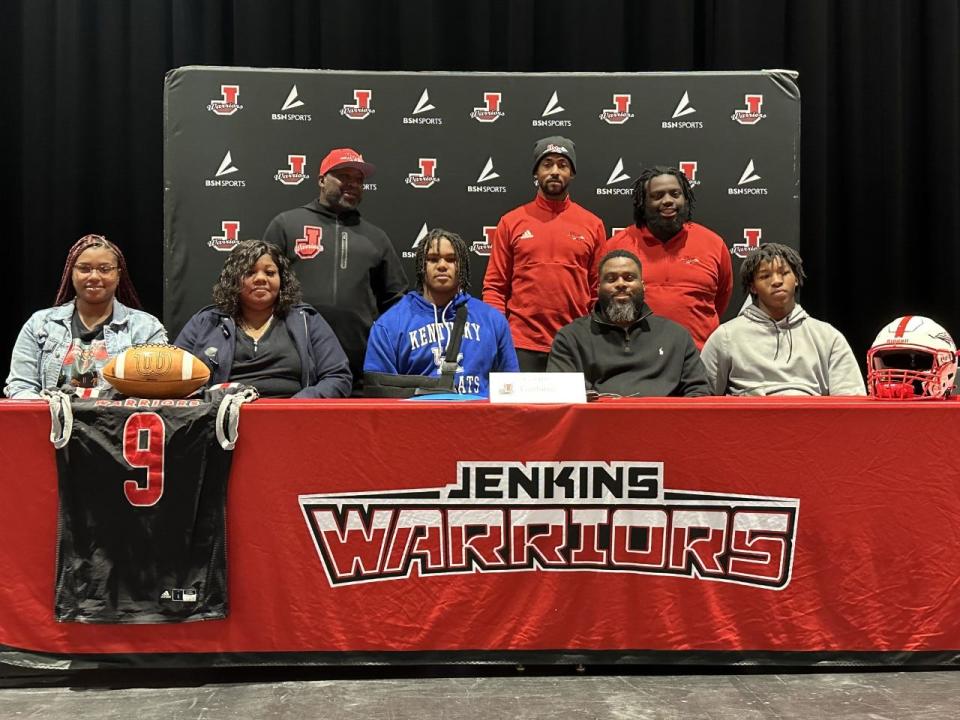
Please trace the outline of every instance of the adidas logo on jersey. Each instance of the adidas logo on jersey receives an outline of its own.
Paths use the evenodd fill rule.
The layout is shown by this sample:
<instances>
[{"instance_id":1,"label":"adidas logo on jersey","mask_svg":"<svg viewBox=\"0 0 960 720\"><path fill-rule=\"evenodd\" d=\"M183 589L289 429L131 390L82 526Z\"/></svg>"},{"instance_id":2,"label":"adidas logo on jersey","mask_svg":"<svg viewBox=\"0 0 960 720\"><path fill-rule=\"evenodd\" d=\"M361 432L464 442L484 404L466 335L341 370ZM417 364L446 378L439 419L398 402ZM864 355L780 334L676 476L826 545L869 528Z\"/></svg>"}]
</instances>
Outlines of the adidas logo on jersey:
<instances>
[{"instance_id":1,"label":"adidas logo on jersey","mask_svg":"<svg viewBox=\"0 0 960 720\"><path fill-rule=\"evenodd\" d=\"M534 236L532 232L528 229L527 228L519 237L519 239L532 239Z\"/></svg>"}]
</instances>

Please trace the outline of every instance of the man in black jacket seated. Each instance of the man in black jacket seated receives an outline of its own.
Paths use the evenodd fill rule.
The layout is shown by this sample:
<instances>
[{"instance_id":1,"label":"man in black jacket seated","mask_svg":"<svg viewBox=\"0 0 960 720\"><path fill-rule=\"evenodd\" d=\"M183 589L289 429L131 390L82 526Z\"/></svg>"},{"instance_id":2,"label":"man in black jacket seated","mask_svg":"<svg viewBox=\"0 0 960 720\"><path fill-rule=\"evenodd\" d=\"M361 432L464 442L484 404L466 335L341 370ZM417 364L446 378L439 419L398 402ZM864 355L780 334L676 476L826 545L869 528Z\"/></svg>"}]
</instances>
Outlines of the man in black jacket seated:
<instances>
[{"instance_id":1,"label":"man in black jacket seated","mask_svg":"<svg viewBox=\"0 0 960 720\"><path fill-rule=\"evenodd\" d=\"M353 395L359 393L368 334L375 319L400 299L407 290L407 279L399 257L385 232L362 217L357 209L362 199L365 181L373 175L375 168L353 149L340 148L330 151L320 163L317 198L304 206L283 212L275 217L266 228L263 239L278 246L290 261L302 285L303 300L316 308L331 327L348 358L354 381Z\"/></svg>"},{"instance_id":2,"label":"man in black jacket seated","mask_svg":"<svg viewBox=\"0 0 960 720\"><path fill-rule=\"evenodd\" d=\"M591 314L577 319L560 329L552 345L546 370L556 372L584 372L587 390L610 396L702 396L710 394L703 365L689 332L677 323L654 315L645 303L640 260L627 250L613 250L604 256L599 265L599 298Z\"/></svg>"}]
</instances>

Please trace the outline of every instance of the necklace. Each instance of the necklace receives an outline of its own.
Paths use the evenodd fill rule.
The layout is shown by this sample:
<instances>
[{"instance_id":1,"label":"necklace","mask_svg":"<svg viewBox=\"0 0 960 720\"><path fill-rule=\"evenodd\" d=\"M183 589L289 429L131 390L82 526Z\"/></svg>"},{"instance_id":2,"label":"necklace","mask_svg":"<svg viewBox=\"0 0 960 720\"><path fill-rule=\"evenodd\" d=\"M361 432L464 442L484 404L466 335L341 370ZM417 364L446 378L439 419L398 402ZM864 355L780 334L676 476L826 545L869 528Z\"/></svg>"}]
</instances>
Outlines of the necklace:
<instances>
[{"instance_id":1,"label":"necklace","mask_svg":"<svg viewBox=\"0 0 960 720\"><path fill-rule=\"evenodd\" d=\"M258 342L269 329L274 316L270 315L265 322L258 326L254 326L246 321L245 320L241 321L240 326L243 331L253 340L254 346L254 351L256 352L258 348Z\"/></svg>"}]
</instances>

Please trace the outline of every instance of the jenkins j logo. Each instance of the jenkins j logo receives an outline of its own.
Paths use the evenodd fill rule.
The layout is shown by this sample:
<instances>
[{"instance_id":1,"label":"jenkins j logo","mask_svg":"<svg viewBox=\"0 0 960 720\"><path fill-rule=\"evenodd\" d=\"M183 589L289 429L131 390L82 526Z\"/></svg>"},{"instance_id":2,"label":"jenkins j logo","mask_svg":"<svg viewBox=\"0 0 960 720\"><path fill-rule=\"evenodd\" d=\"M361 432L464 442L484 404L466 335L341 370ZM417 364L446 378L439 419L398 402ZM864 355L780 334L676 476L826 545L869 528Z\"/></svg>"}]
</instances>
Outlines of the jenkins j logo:
<instances>
[{"instance_id":1,"label":"jenkins j logo","mask_svg":"<svg viewBox=\"0 0 960 720\"><path fill-rule=\"evenodd\" d=\"M614 107L603 110L598 117L609 124L622 124L634 116L629 110L631 103L631 94L614 94L613 99Z\"/></svg>"},{"instance_id":2,"label":"jenkins j logo","mask_svg":"<svg viewBox=\"0 0 960 720\"><path fill-rule=\"evenodd\" d=\"M760 240L762 236L762 228L744 228L743 235L745 242L734 244L731 252L738 257L745 258L751 251L760 247Z\"/></svg>"},{"instance_id":3,"label":"jenkins j logo","mask_svg":"<svg viewBox=\"0 0 960 720\"><path fill-rule=\"evenodd\" d=\"M303 237L295 239L295 245L294 249L295 253L299 258L306 259L311 259L324 250L322 243L322 227L305 225L303 228Z\"/></svg>"},{"instance_id":4,"label":"jenkins j logo","mask_svg":"<svg viewBox=\"0 0 960 720\"><path fill-rule=\"evenodd\" d=\"M425 189L430 187L440 180L436 175L436 169L437 163L436 158L421 158L418 160L420 171L408 174L405 183L416 189Z\"/></svg>"},{"instance_id":5,"label":"jenkins j logo","mask_svg":"<svg viewBox=\"0 0 960 720\"><path fill-rule=\"evenodd\" d=\"M474 107L469 116L479 122L488 123L492 123L506 114L500 110L502 99L502 92L486 91L483 93L484 105L480 107Z\"/></svg>"},{"instance_id":6,"label":"jenkins j logo","mask_svg":"<svg viewBox=\"0 0 960 720\"><path fill-rule=\"evenodd\" d=\"M306 159L306 155L288 155L288 168L278 170L273 179L285 185L298 185L309 176L304 171Z\"/></svg>"},{"instance_id":7,"label":"jenkins j logo","mask_svg":"<svg viewBox=\"0 0 960 720\"><path fill-rule=\"evenodd\" d=\"M751 125L755 124L767 116L761 112L763 101L763 94L748 94L744 96L746 109L736 109L730 118L743 125Z\"/></svg>"},{"instance_id":8,"label":"jenkins j logo","mask_svg":"<svg viewBox=\"0 0 960 720\"><path fill-rule=\"evenodd\" d=\"M376 111L372 108L372 91L368 89L355 89L353 92L355 104L345 104L340 111L340 114L352 120L362 120Z\"/></svg>"},{"instance_id":9,"label":"jenkins j logo","mask_svg":"<svg viewBox=\"0 0 960 720\"><path fill-rule=\"evenodd\" d=\"M239 229L240 225L239 221L233 220L221 221L222 236L212 236L207 246L222 252L229 252L238 242Z\"/></svg>"},{"instance_id":10,"label":"jenkins j logo","mask_svg":"<svg viewBox=\"0 0 960 720\"><path fill-rule=\"evenodd\" d=\"M221 99L212 100L207 106L208 110L218 115L223 116L232 115L244 107L238 103L239 91L239 85L221 85Z\"/></svg>"},{"instance_id":11,"label":"jenkins j logo","mask_svg":"<svg viewBox=\"0 0 960 720\"><path fill-rule=\"evenodd\" d=\"M697 178L698 165L698 161L680 161L678 164L679 169L684 173L691 187L695 187L701 183Z\"/></svg>"},{"instance_id":12,"label":"jenkins j logo","mask_svg":"<svg viewBox=\"0 0 960 720\"><path fill-rule=\"evenodd\" d=\"M492 245L496 231L496 226L483 226L482 230L484 239L479 241L474 241L471 246L471 250L477 255L485 257L491 255Z\"/></svg>"}]
</instances>

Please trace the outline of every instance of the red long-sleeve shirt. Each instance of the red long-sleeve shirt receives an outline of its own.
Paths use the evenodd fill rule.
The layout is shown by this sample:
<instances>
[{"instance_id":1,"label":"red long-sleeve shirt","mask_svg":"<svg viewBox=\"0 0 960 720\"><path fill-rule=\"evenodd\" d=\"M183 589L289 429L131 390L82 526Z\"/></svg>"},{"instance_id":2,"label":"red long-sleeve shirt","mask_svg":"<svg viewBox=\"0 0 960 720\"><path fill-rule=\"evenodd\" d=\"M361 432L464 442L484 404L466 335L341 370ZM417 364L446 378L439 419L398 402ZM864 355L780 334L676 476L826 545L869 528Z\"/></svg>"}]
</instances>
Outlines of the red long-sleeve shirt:
<instances>
[{"instance_id":1,"label":"red long-sleeve shirt","mask_svg":"<svg viewBox=\"0 0 960 720\"><path fill-rule=\"evenodd\" d=\"M646 302L655 313L672 320L688 328L699 350L718 326L720 317L728 306L732 292L732 266L729 250L720 236L702 225L691 222L685 224L680 232L666 242L662 242L652 234L648 228L632 226L619 232L608 241L605 251L625 249L635 253L641 259Z\"/></svg>"},{"instance_id":2,"label":"red long-sleeve shirt","mask_svg":"<svg viewBox=\"0 0 960 720\"><path fill-rule=\"evenodd\" d=\"M605 232L602 220L568 198L561 201L548 200L538 193L534 200L505 214L498 224L484 281L482 297L484 301L503 312L509 322L515 347L548 353L557 330L575 319L588 314L596 298L598 278L597 267L605 241Z\"/></svg>"}]
</instances>

